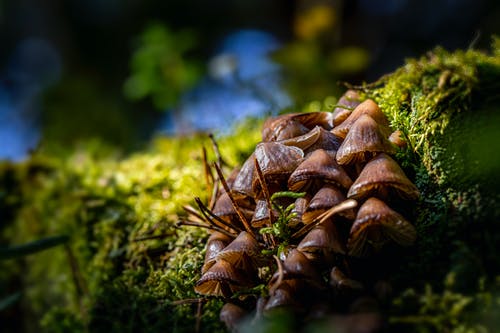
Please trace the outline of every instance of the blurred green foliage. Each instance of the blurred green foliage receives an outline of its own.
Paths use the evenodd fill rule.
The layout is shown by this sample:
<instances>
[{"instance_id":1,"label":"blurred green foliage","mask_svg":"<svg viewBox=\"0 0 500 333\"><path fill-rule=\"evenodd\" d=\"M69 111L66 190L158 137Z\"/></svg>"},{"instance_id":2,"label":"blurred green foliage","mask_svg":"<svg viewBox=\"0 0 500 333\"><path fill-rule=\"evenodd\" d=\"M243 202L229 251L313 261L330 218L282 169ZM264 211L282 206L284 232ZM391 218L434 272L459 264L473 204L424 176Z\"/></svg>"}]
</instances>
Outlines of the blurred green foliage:
<instances>
[{"instance_id":1,"label":"blurred green foliage","mask_svg":"<svg viewBox=\"0 0 500 333\"><path fill-rule=\"evenodd\" d=\"M125 96L132 100L139 100L147 97L151 99L156 109L162 110L175 105L182 93L193 86L201 76L201 66L194 60L189 58L190 53L196 48L197 42L194 33L190 31L173 32L162 24L156 23L149 26L144 30L138 39L130 63L130 69L131 73L124 85Z\"/></svg>"}]
</instances>

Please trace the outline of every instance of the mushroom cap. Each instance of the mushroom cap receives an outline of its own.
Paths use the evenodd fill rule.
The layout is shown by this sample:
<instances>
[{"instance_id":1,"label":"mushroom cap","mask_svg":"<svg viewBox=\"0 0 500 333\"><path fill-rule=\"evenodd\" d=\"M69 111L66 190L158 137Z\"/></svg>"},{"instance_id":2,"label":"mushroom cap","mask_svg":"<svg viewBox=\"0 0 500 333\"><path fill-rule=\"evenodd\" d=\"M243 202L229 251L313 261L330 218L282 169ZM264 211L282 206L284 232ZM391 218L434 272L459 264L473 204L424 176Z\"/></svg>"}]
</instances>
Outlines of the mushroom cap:
<instances>
[{"instance_id":1,"label":"mushroom cap","mask_svg":"<svg viewBox=\"0 0 500 333\"><path fill-rule=\"evenodd\" d=\"M266 184L274 183L278 183L287 179L289 176L303 160L303 151L297 147L282 145L284 144L273 142L265 142L257 145L255 152L255 157L264 177ZM255 193L259 193L260 189L260 184L258 177L254 177L252 187Z\"/></svg>"},{"instance_id":2,"label":"mushroom cap","mask_svg":"<svg viewBox=\"0 0 500 333\"><path fill-rule=\"evenodd\" d=\"M393 210L382 201L372 197L367 200L359 209L356 219L351 228L349 238L347 244L348 253L352 256L365 256L368 251L368 245L370 244L374 247L379 247L391 240L402 246L409 246L413 244L416 238L416 231L413 225L408 222L402 215Z\"/></svg>"},{"instance_id":3,"label":"mushroom cap","mask_svg":"<svg viewBox=\"0 0 500 333\"><path fill-rule=\"evenodd\" d=\"M231 264L236 268L244 270L246 272L251 272L255 270L259 263L261 257L260 246L256 239L247 232L242 230L236 238L217 254L216 259L219 260L223 260Z\"/></svg>"},{"instance_id":4,"label":"mushroom cap","mask_svg":"<svg viewBox=\"0 0 500 333\"><path fill-rule=\"evenodd\" d=\"M313 228L302 240L296 248L307 256L308 253L325 252L333 252L342 254L346 254L345 241L340 236L336 227L332 220L328 220Z\"/></svg>"},{"instance_id":5,"label":"mushroom cap","mask_svg":"<svg viewBox=\"0 0 500 333\"><path fill-rule=\"evenodd\" d=\"M403 132L401 130L397 130L392 133L391 134L388 139L389 141L400 148L405 148L407 145L406 141L404 138Z\"/></svg>"},{"instance_id":6,"label":"mushroom cap","mask_svg":"<svg viewBox=\"0 0 500 333\"><path fill-rule=\"evenodd\" d=\"M344 94L339 100L337 104L338 106L334 109L332 113L333 123L334 126L338 126L340 124L351 114L353 109L361 103L359 94L354 90L347 90Z\"/></svg>"},{"instance_id":7,"label":"mushroom cap","mask_svg":"<svg viewBox=\"0 0 500 333\"><path fill-rule=\"evenodd\" d=\"M307 133L309 129L298 121L294 119L295 114L287 114L276 117L270 118L264 122L262 133L262 141L266 142L273 141L277 141L281 140L288 139Z\"/></svg>"},{"instance_id":8,"label":"mushroom cap","mask_svg":"<svg viewBox=\"0 0 500 333\"><path fill-rule=\"evenodd\" d=\"M336 156L337 162L342 165L347 164L363 163L370 159L376 154L380 153L395 154L395 148L384 135L376 121L367 114L363 114L355 121L338 150Z\"/></svg>"},{"instance_id":9,"label":"mushroom cap","mask_svg":"<svg viewBox=\"0 0 500 333\"><path fill-rule=\"evenodd\" d=\"M286 308L301 309L304 307L297 295L300 290L305 288L306 284L300 279L292 279L288 280L284 280L277 286L273 290L264 308L264 311L267 312L280 308Z\"/></svg>"},{"instance_id":10,"label":"mushroom cap","mask_svg":"<svg viewBox=\"0 0 500 333\"><path fill-rule=\"evenodd\" d=\"M333 184L346 189L352 185L352 181L343 168L336 162L334 152L328 152L322 149L317 149L302 162L289 177L288 182L289 189L293 191L299 191L303 189L308 189L313 183L318 182L322 184L327 183Z\"/></svg>"},{"instance_id":11,"label":"mushroom cap","mask_svg":"<svg viewBox=\"0 0 500 333\"><path fill-rule=\"evenodd\" d=\"M366 114L370 115L381 127L384 134L388 131L389 126L389 122L386 116L382 112L376 103L372 99L367 99L356 107L346 120L342 122L339 126L333 128L332 133L338 136L338 137L345 138L349 130L354 123L361 115ZM387 132L387 137L389 134Z\"/></svg>"},{"instance_id":12,"label":"mushroom cap","mask_svg":"<svg viewBox=\"0 0 500 333\"><path fill-rule=\"evenodd\" d=\"M368 162L348 191L348 198L352 198L358 201L372 196L378 197L382 199L387 199L390 192L393 192L403 199L414 200L419 199L419 192L415 185L408 179L399 165L390 157L383 153L378 155Z\"/></svg>"},{"instance_id":13,"label":"mushroom cap","mask_svg":"<svg viewBox=\"0 0 500 333\"><path fill-rule=\"evenodd\" d=\"M337 292L342 294L347 293L358 292L363 289L363 285L358 281L348 278L338 267L334 266L330 272L330 284Z\"/></svg>"},{"instance_id":14,"label":"mushroom cap","mask_svg":"<svg viewBox=\"0 0 500 333\"><path fill-rule=\"evenodd\" d=\"M219 197L215 203L212 213L233 226L237 229L243 229L242 223L236 211L235 211L228 193L224 191ZM244 207L239 207L240 210L247 219L247 220L251 218L253 214L253 211Z\"/></svg>"},{"instance_id":15,"label":"mushroom cap","mask_svg":"<svg viewBox=\"0 0 500 333\"><path fill-rule=\"evenodd\" d=\"M310 129L315 128L313 127L319 126L328 130L333 128L333 120L332 113L328 112L309 112L307 113L299 113L292 116L294 120L298 121L306 127Z\"/></svg>"},{"instance_id":16,"label":"mushroom cap","mask_svg":"<svg viewBox=\"0 0 500 333\"><path fill-rule=\"evenodd\" d=\"M320 137L321 136L321 132L320 131L321 127L317 126L305 134L288 139L279 141L278 142L287 146L293 146L301 149L304 150L308 148L314 144Z\"/></svg>"},{"instance_id":17,"label":"mushroom cap","mask_svg":"<svg viewBox=\"0 0 500 333\"><path fill-rule=\"evenodd\" d=\"M254 178L255 164L255 155L253 152L245 162L239 171L231 187L232 193L235 194L235 200L239 195L247 197L253 197L254 193L252 187L252 183Z\"/></svg>"},{"instance_id":18,"label":"mushroom cap","mask_svg":"<svg viewBox=\"0 0 500 333\"><path fill-rule=\"evenodd\" d=\"M223 260L217 260L217 262L208 270L203 274L196 284L194 289L198 293L204 295L208 295L229 297L232 293L245 287L251 285L251 282L247 275L243 274L229 263Z\"/></svg>"},{"instance_id":19,"label":"mushroom cap","mask_svg":"<svg viewBox=\"0 0 500 333\"><path fill-rule=\"evenodd\" d=\"M311 145L309 147L303 148L305 155L309 155L313 152L318 149L322 149L328 151L337 151L341 145L342 139L338 137L329 131L328 131L321 127L316 127L318 130L318 139Z\"/></svg>"},{"instance_id":20,"label":"mushroom cap","mask_svg":"<svg viewBox=\"0 0 500 333\"><path fill-rule=\"evenodd\" d=\"M242 321L248 314L246 310L239 306L232 303L225 303L223 307L222 307L220 311L219 316L220 321L224 322L227 328L232 332L237 332L239 325Z\"/></svg>"},{"instance_id":21,"label":"mushroom cap","mask_svg":"<svg viewBox=\"0 0 500 333\"><path fill-rule=\"evenodd\" d=\"M298 278L302 278L310 280L317 281L322 280L318 272L312 263L302 252L297 249L292 249L288 254L286 258L283 263L283 267L285 275L285 279Z\"/></svg>"},{"instance_id":22,"label":"mushroom cap","mask_svg":"<svg viewBox=\"0 0 500 333\"><path fill-rule=\"evenodd\" d=\"M303 223L306 224L313 222L313 220L324 212L336 205L346 200L345 194L335 186L330 185L326 184L315 194L309 203L305 211L302 216ZM339 215L351 220L355 218L354 210L350 209L339 213Z\"/></svg>"},{"instance_id":23,"label":"mushroom cap","mask_svg":"<svg viewBox=\"0 0 500 333\"><path fill-rule=\"evenodd\" d=\"M223 250L233 239L225 234L218 232L213 232L207 241L205 258L203 267L202 268L202 274L206 272L209 268L215 264L216 258L219 252Z\"/></svg>"}]
</instances>

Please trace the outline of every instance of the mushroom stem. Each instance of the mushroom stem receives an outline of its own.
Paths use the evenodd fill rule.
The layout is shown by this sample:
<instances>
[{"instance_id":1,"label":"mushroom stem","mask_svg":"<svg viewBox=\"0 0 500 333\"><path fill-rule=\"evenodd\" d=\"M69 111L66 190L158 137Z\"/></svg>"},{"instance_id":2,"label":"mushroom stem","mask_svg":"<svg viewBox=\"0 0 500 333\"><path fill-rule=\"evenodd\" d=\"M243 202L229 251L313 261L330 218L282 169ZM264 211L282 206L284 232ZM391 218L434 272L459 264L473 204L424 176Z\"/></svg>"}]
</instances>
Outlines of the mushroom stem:
<instances>
[{"instance_id":1,"label":"mushroom stem","mask_svg":"<svg viewBox=\"0 0 500 333\"><path fill-rule=\"evenodd\" d=\"M230 200L234 209L241 221L247 232L255 238L255 234L245 217L240 210L232 195L231 196L231 191L224 177L220 168L217 164L218 163L214 163L215 168L219 178L224 188L227 193Z\"/></svg>"},{"instance_id":2,"label":"mushroom stem","mask_svg":"<svg viewBox=\"0 0 500 333\"><path fill-rule=\"evenodd\" d=\"M357 206L357 201L352 199L348 199L337 205L334 206L317 217L309 224L306 225L292 235L292 238L298 238L302 236L311 230L316 226L322 223L334 215L346 210L354 208Z\"/></svg>"}]
</instances>

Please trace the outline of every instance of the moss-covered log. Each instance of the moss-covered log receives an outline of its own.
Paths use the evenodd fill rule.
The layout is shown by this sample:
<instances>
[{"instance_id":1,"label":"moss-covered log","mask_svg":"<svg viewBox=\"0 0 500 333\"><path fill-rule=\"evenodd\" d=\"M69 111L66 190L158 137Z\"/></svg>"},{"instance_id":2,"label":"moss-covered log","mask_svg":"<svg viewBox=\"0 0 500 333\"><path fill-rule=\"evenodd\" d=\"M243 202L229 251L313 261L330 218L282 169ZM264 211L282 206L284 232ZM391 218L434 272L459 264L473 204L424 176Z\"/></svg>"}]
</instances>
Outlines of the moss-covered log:
<instances>
[{"instance_id":1,"label":"moss-covered log","mask_svg":"<svg viewBox=\"0 0 500 333\"><path fill-rule=\"evenodd\" d=\"M116 156L89 143L64 156L39 149L25 162L17 164L4 163L0 167L0 240L7 247L55 235L69 235L69 243L17 259L0 260L0 320L7 331L27 331L158 332L162 331L191 332L198 326L203 331L224 331L217 314L222 303L216 299L199 300L193 289L202 265L207 232L194 228L176 228L175 223L183 214L182 205L192 204L194 196L207 197L202 160L202 145L209 146L210 142L204 135L180 138L157 138L147 151L127 156ZM496 151L500 137L500 117L497 111L500 100L500 49L498 40L491 54L473 50L449 52L438 48L420 59L409 60L404 66L375 83L359 87L367 97L373 98L390 119L393 127L401 130L409 145L396 156L422 192L422 198L413 210L418 231L418 243L409 251L401 265L393 269L394 302L388 309L389 327L397 331L437 332L482 331L495 328L498 323L492 314L499 311L500 293L500 268L499 187L500 155ZM260 139L259 121L250 121L236 129L233 135L218 138L222 153L230 165L238 165L246 158Z\"/></svg>"}]
</instances>

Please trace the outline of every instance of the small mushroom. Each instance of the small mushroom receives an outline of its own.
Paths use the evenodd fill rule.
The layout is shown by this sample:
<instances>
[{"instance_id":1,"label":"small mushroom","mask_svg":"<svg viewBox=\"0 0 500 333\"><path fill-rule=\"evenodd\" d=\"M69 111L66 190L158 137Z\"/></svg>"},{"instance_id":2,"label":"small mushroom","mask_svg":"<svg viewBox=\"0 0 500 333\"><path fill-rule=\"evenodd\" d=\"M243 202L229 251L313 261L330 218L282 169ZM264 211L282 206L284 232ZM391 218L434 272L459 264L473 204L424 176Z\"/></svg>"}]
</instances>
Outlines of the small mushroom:
<instances>
[{"instance_id":1,"label":"small mushroom","mask_svg":"<svg viewBox=\"0 0 500 333\"><path fill-rule=\"evenodd\" d=\"M368 114L363 114L353 124L337 152L336 157L337 162L342 165L347 164L352 164L363 163L370 159L377 154L380 153L395 154L395 148L385 136L380 129L379 125Z\"/></svg>"},{"instance_id":2,"label":"small mushroom","mask_svg":"<svg viewBox=\"0 0 500 333\"><path fill-rule=\"evenodd\" d=\"M266 303L264 307L264 313L269 313L283 308L290 309L297 311L304 309L304 304L302 304L300 299L298 299L297 295L299 290L304 288L305 285L301 279L282 280L278 285L273 288L269 298Z\"/></svg>"},{"instance_id":3,"label":"small mushroom","mask_svg":"<svg viewBox=\"0 0 500 333\"><path fill-rule=\"evenodd\" d=\"M310 147L311 146L320 138L321 134L321 127L317 126L308 132L302 135L294 137L289 139L278 141L280 143L287 146L293 146L301 149L304 150Z\"/></svg>"},{"instance_id":4,"label":"small mushroom","mask_svg":"<svg viewBox=\"0 0 500 333\"><path fill-rule=\"evenodd\" d=\"M389 136L388 140L395 145L400 148L406 148L407 144L404 138L403 132L400 130L396 130Z\"/></svg>"},{"instance_id":5,"label":"small mushroom","mask_svg":"<svg viewBox=\"0 0 500 333\"><path fill-rule=\"evenodd\" d=\"M247 232L242 230L238 236L221 251L217 254L216 259L226 261L235 267L246 272L254 272L260 263L260 246L256 239Z\"/></svg>"},{"instance_id":6,"label":"small mushroom","mask_svg":"<svg viewBox=\"0 0 500 333\"><path fill-rule=\"evenodd\" d=\"M412 245L416 238L416 229L404 217L389 207L381 200L371 197L359 209L356 219L351 228L347 246L349 255L359 257L367 255L370 246L378 250L386 243L391 240L402 246L408 246Z\"/></svg>"},{"instance_id":7,"label":"small mushroom","mask_svg":"<svg viewBox=\"0 0 500 333\"><path fill-rule=\"evenodd\" d=\"M298 121L306 127L310 129L315 128L313 127L319 126L328 130L333 129L333 120L332 113L328 112L310 112L308 113L300 113L293 115L293 120Z\"/></svg>"},{"instance_id":8,"label":"small mushroom","mask_svg":"<svg viewBox=\"0 0 500 333\"><path fill-rule=\"evenodd\" d=\"M346 254L345 240L341 239L340 235L335 225L332 220L328 220L313 228L302 240L296 248L305 255L309 260L318 263L322 261L325 265L332 262L334 257L334 253Z\"/></svg>"},{"instance_id":9,"label":"small mushroom","mask_svg":"<svg viewBox=\"0 0 500 333\"><path fill-rule=\"evenodd\" d=\"M358 281L348 278L338 267L334 266L330 272L330 285L333 287L337 294L343 295L350 294L359 293L364 288L362 284Z\"/></svg>"},{"instance_id":10,"label":"small mushroom","mask_svg":"<svg viewBox=\"0 0 500 333\"><path fill-rule=\"evenodd\" d=\"M306 148L303 148L305 155L309 155L313 152L318 149L322 149L326 151L337 151L341 145L342 139L336 136L332 133L320 127L317 127L319 132L318 139L310 146Z\"/></svg>"},{"instance_id":11,"label":"small mushroom","mask_svg":"<svg viewBox=\"0 0 500 333\"><path fill-rule=\"evenodd\" d=\"M246 310L239 306L235 304L231 303L226 303L220 310L219 318L226 326L231 332L237 332L240 325L244 319L248 314Z\"/></svg>"},{"instance_id":12,"label":"small mushroom","mask_svg":"<svg viewBox=\"0 0 500 333\"><path fill-rule=\"evenodd\" d=\"M288 182L288 188L293 191L297 191L310 189L316 183L322 185L325 183L333 184L345 189L350 188L352 181L345 171L336 161L333 152L328 152L322 149L317 149L302 162L289 177Z\"/></svg>"},{"instance_id":13,"label":"small mushroom","mask_svg":"<svg viewBox=\"0 0 500 333\"><path fill-rule=\"evenodd\" d=\"M303 223L303 214L307 208L312 197L308 194L304 195L306 196L300 197L295 200L294 207L292 210L293 216L290 222L289 221L289 226L293 228L302 223Z\"/></svg>"},{"instance_id":14,"label":"small mushroom","mask_svg":"<svg viewBox=\"0 0 500 333\"><path fill-rule=\"evenodd\" d=\"M345 121L338 126L333 128L332 133L338 136L338 137L345 138L349 130L357 119L362 115L366 114L370 116L381 126L382 132L388 136L390 132L389 131L389 122L386 116L382 112L376 103L372 99L367 99L362 103L358 105Z\"/></svg>"},{"instance_id":15,"label":"small mushroom","mask_svg":"<svg viewBox=\"0 0 500 333\"><path fill-rule=\"evenodd\" d=\"M291 146L287 146L279 143L271 142L267 142L258 144L255 151L256 160L262 172L262 173L270 192L281 190L281 182L286 180L290 175L302 161L303 157L303 152L301 149ZM260 193L261 189L258 177L254 177L253 183L252 187L255 193Z\"/></svg>"},{"instance_id":16,"label":"small mushroom","mask_svg":"<svg viewBox=\"0 0 500 333\"><path fill-rule=\"evenodd\" d=\"M338 126L351 114L353 109L361 103L359 94L354 90L347 90L344 94L339 100L337 104L338 106L334 109L332 114L333 122L334 126Z\"/></svg>"},{"instance_id":17,"label":"small mushroom","mask_svg":"<svg viewBox=\"0 0 500 333\"><path fill-rule=\"evenodd\" d=\"M254 178L254 174L255 166L254 168L255 155L253 152L245 162L242 167L239 171L231 187L232 192L236 201L238 202L245 201L249 198L253 198L254 194L252 187L252 183Z\"/></svg>"},{"instance_id":18,"label":"small mushroom","mask_svg":"<svg viewBox=\"0 0 500 333\"><path fill-rule=\"evenodd\" d=\"M266 120L263 126L262 135L262 141L267 142L272 141L276 141L288 139L305 134L311 130L299 122L299 121L294 119L294 114L286 114Z\"/></svg>"},{"instance_id":19,"label":"small mushroom","mask_svg":"<svg viewBox=\"0 0 500 333\"><path fill-rule=\"evenodd\" d=\"M217 260L215 264L203 274L196 284L194 290L200 294L210 296L222 296L228 299L234 292L251 285L251 280L244 274L235 268L229 263L223 260Z\"/></svg>"},{"instance_id":20,"label":"small mushroom","mask_svg":"<svg viewBox=\"0 0 500 333\"><path fill-rule=\"evenodd\" d=\"M233 239L228 236L219 232L213 232L207 241L205 258L203 267L202 268L202 274L204 273L211 267L215 264L217 254L223 250Z\"/></svg>"},{"instance_id":21,"label":"small mushroom","mask_svg":"<svg viewBox=\"0 0 500 333\"><path fill-rule=\"evenodd\" d=\"M314 221L314 219L329 209L338 204L346 200L345 194L335 186L329 185L327 184L322 187L314 196L311 200L306 210L302 216L303 223L308 224ZM355 219L355 212L351 209L339 213L339 215L351 220Z\"/></svg>"},{"instance_id":22,"label":"small mushroom","mask_svg":"<svg viewBox=\"0 0 500 333\"><path fill-rule=\"evenodd\" d=\"M228 223L232 226L234 226L238 229L243 230L243 227L240 219L232 204L228 193L224 191L217 200L214 207L212 211L214 215L218 216L220 218ZM243 214L247 219L247 220L251 218L254 212L246 208L240 207L240 209Z\"/></svg>"},{"instance_id":23,"label":"small mushroom","mask_svg":"<svg viewBox=\"0 0 500 333\"><path fill-rule=\"evenodd\" d=\"M419 192L415 185L408 179L399 165L390 157L383 153L378 155L368 162L348 191L348 198L352 198L358 200L362 200L371 196L375 196L384 200L389 198L389 194L393 192L403 199L412 200L416 200L419 196Z\"/></svg>"}]
</instances>

